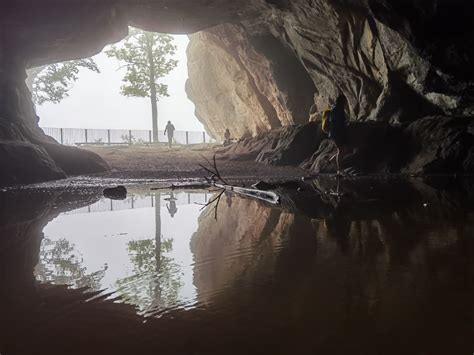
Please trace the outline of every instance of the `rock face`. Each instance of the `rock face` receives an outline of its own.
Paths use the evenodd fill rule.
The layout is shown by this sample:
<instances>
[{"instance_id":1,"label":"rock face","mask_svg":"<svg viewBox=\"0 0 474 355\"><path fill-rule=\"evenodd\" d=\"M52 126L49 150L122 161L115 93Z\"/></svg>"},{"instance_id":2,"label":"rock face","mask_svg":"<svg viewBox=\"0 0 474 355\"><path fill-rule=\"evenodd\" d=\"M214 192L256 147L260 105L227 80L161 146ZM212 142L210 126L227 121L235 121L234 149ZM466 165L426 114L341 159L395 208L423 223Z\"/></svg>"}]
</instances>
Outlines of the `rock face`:
<instances>
[{"instance_id":1,"label":"rock face","mask_svg":"<svg viewBox=\"0 0 474 355\"><path fill-rule=\"evenodd\" d=\"M347 172L365 174L382 174L399 173L407 161L409 156L413 156L417 153L409 148L408 138L402 128L392 126L382 122L360 122L349 125L348 130L348 145L347 150L340 158L341 170L346 170ZM333 173L337 171L335 155L337 152L337 148L334 142L325 136L311 158L303 163L302 167L308 169L314 173Z\"/></svg>"},{"instance_id":2,"label":"rock face","mask_svg":"<svg viewBox=\"0 0 474 355\"><path fill-rule=\"evenodd\" d=\"M254 160L260 163L279 166L292 165L298 165L307 159L311 157L318 148L325 135L322 131L319 123L308 123L278 128L268 132L262 133L255 137L243 139L237 143L227 147L217 150L217 155L223 158L234 160Z\"/></svg>"},{"instance_id":3,"label":"rock face","mask_svg":"<svg viewBox=\"0 0 474 355\"><path fill-rule=\"evenodd\" d=\"M222 100L231 101L244 95L221 88L221 90L207 89L207 81L219 83L225 75L227 57L237 58L247 73L268 73L266 62L281 53L281 46L267 46L266 51L261 51L262 57L256 58L255 51L259 52L259 38L265 38L264 42L277 41L292 50L291 55L303 64L315 87L313 113L327 109L339 93L344 93L349 100L350 116L355 121L373 120L391 122L410 122L428 115L437 114L469 116L473 114L473 71L456 69L451 60L455 61L461 68L469 68L473 53L467 33L473 33L464 15L459 15L466 5L444 1L433 4L425 2L401 6L394 1L352 1L348 3L321 0L309 1L271 1L265 9L266 16L262 16L257 20L244 20L237 40L233 35L236 27L219 26L191 37L190 57L198 56L213 67L220 67L223 71L210 70L201 78L197 69L191 66L189 87L200 88L190 91L190 97L196 103L198 116L212 132L227 112L215 106L212 112L207 111L206 101L224 94ZM286 101L299 103L306 109L306 97L301 97L302 89L287 90ZM285 110L276 110L283 126L310 120L308 113L296 120L286 120ZM260 88L244 88L247 95L255 95L260 91L268 98L278 97ZM274 129L268 116L260 116L258 108L252 120L256 122L261 118ZM234 76L234 88L244 89L239 77ZM440 36L440 23L451 28ZM255 124L253 132L261 134L260 124ZM287 65L287 73L297 66ZM254 109L254 104L248 104L250 111ZM276 80L276 87L283 91ZM266 84L269 76L264 74Z\"/></svg>"},{"instance_id":4,"label":"rock face","mask_svg":"<svg viewBox=\"0 0 474 355\"><path fill-rule=\"evenodd\" d=\"M394 126L384 122L354 122L347 127L348 137L347 151L341 157L341 169L349 173L362 174L396 174L400 173L413 174L471 174L474 170L474 121L470 118L438 116L429 116L404 126ZM258 162L271 165L299 165L315 174L326 173L335 173L337 169L335 157L337 150L336 146L321 129L320 122L311 122L305 125L296 125L280 128L259 136L242 140L234 145L218 150L218 156L225 159L252 159Z\"/></svg>"},{"instance_id":5,"label":"rock face","mask_svg":"<svg viewBox=\"0 0 474 355\"><path fill-rule=\"evenodd\" d=\"M242 325L242 330L230 333L240 335L250 327L253 334L243 336L244 342L257 333L254 344L259 344L264 339L275 339L275 331L281 323L280 337L299 336L287 347L275 347L275 353L292 353L297 342L311 345L297 353L313 353L315 348L324 349L323 353L343 353L364 343L363 339L368 336L368 344L373 344L373 335L367 329L389 329L381 332L380 338L372 351L366 351L371 346L364 346L364 353L378 353L379 344L390 344L395 331L409 329L403 339L420 339L420 330L426 322L426 300L433 297L433 281L464 286L467 273L472 229L472 205L461 189L449 190L437 190L423 184L412 184L405 181L364 180L342 181L339 187L331 178L324 182L318 179L318 185L310 184L300 192L294 191L293 209L279 211L250 200L234 198L230 207L220 202L217 221L210 206L199 219L199 228L193 236L191 247L194 259L194 283L199 301L208 312L214 311L234 325ZM459 302L461 310L455 316L469 311L468 293L464 293ZM467 334L468 322L464 322L455 334ZM337 189L345 194L340 201L329 193ZM347 331L347 324L355 325L354 329L364 325L360 333ZM458 250L464 250L459 254L459 263L448 257ZM266 353L273 343L269 340L264 343L265 348L256 353ZM355 345L340 350L333 344L350 343ZM426 332L421 338L431 339L432 332ZM268 329L268 338L258 333ZM327 339L337 339L329 347ZM392 353L403 352L402 345ZM447 299L442 296L439 305ZM452 307L445 311L453 314ZM453 293L448 285L446 292ZM316 337L314 329L319 329Z\"/></svg>"},{"instance_id":6,"label":"rock face","mask_svg":"<svg viewBox=\"0 0 474 355\"><path fill-rule=\"evenodd\" d=\"M314 86L303 66L295 55L272 35L249 36L243 27L234 25L221 25L190 36L190 43L187 50L189 78L185 89L196 107L196 114L211 135L222 140L227 127L235 138L249 137L279 127L307 121L308 112L313 102Z\"/></svg>"},{"instance_id":7,"label":"rock face","mask_svg":"<svg viewBox=\"0 0 474 355\"><path fill-rule=\"evenodd\" d=\"M469 174L473 172L474 128L474 121L470 118L457 118L442 116L430 116L415 121L405 128L393 127L387 125L361 124L356 124L350 127L349 133L353 137L351 142L354 153L348 155L341 163L343 169L364 174L371 173L396 173L419 174ZM336 152L335 144L326 140L314 155L310 169L315 173L336 171L335 162L328 159Z\"/></svg>"},{"instance_id":8,"label":"rock face","mask_svg":"<svg viewBox=\"0 0 474 355\"><path fill-rule=\"evenodd\" d=\"M26 77L24 70L21 66L23 62L14 62L7 65L0 73L0 164L2 171L0 178L0 185L7 185L37 182L63 178L69 175L73 175L106 171L109 167L99 156L91 152L58 144L52 138L45 136L42 130L36 124L34 109L30 93L24 81Z\"/></svg>"},{"instance_id":9,"label":"rock face","mask_svg":"<svg viewBox=\"0 0 474 355\"><path fill-rule=\"evenodd\" d=\"M198 301L203 304L211 300L215 292L223 287L229 280L237 277L255 268L274 266L275 258L263 258L266 250L278 247L281 243L281 236L287 234L295 219L294 215L267 208L257 201L233 198L230 204L221 201L217 207L217 221L214 217L214 206L207 208L199 218L199 226L191 240L191 248L196 264L194 272L194 284L198 291ZM238 250L244 250L249 251L239 257L229 258L233 255L238 256ZM264 234L267 238L263 243L261 239ZM231 196L225 196L226 200L230 201ZM260 216L257 222L254 216ZM305 226L310 227L309 223Z\"/></svg>"},{"instance_id":10,"label":"rock face","mask_svg":"<svg viewBox=\"0 0 474 355\"><path fill-rule=\"evenodd\" d=\"M464 172L469 173L474 172L474 120L470 118L428 117L416 121L409 125L406 130L411 146L415 153L405 168L406 171L415 171L423 173L432 174Z\"/></svg>"},{"instance_id":11,"label":"rock face","mask_svg":"<svg viewBox=\"0 0 474 355\"><path fill-rule=\"evenodd\" d=\"M169 33L191 33L208 28L212 29L194 37L190 49L192 74L187 90L196 103L199 117L216 137L220 137L223 127L229 127L235 137L259 134L266 130L309 121L308 108L313 103L312 113L326 109L339 92L348 97L350 118L355 121L413 122L424 117L437 115L470 117L474 114L473 33L468 2L451 0L402 2L395 0L354 0L348 1L326 0L209 0L158 0L151 2L135 2L120 0L112 2L52 1L40 0L35 2L20 0L0 5L0 25L3 30L0 40L0 140L2 144L2 184L27 182L56 178L70 174L104 170L106 166L97 156L58 146L42 133L36 125L30 94L24 84L26 68L59 61L90 56L100 51L104 45L117 41L126 35L128 25ZM443 130L447 126L432 124L425 126L433 130ZM23 164L34 167L33 178ZM196 69L206 69L202 76L196 75ZM207 66L197 56L206 59Z\"/></svg>"}]
</instances>

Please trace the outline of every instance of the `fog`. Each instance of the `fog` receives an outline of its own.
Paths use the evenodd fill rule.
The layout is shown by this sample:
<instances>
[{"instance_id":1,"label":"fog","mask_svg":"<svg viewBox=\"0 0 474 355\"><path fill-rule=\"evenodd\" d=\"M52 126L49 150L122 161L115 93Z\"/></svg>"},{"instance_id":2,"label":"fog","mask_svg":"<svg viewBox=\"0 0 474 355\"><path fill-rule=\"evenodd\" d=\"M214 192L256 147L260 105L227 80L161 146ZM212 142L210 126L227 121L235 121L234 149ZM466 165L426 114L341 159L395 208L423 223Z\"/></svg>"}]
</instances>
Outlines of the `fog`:
<instances>
[{"instance_id":1,"label":"fog","mask_svg":"<svg viewBox=\"0 0 474 355\"><path fill-rule=\"evenodd\" d=\"M150 98L133 98L125 97L120 94L120 88L125 69L120 69L120 63L114 58L108 58L103 52L93 57L102 73L97 73L82 69L67 98L58 104L46 103L37 107L41 127L86 128L133 129L144 129L148 130L152 129ZM194 116L194 105L187 97L185 91L185 83L188 75L187 71L186 48L189 41L188 36L174 36L177 47L177 51L174 57L179 62L177 67L167 76L160 81L168 85L170 97L161 98L158 104L158 114L159 128L164 129L167 121L171 119L177 130L204 131L203 125Z\"/></svg>"}]
</instances>

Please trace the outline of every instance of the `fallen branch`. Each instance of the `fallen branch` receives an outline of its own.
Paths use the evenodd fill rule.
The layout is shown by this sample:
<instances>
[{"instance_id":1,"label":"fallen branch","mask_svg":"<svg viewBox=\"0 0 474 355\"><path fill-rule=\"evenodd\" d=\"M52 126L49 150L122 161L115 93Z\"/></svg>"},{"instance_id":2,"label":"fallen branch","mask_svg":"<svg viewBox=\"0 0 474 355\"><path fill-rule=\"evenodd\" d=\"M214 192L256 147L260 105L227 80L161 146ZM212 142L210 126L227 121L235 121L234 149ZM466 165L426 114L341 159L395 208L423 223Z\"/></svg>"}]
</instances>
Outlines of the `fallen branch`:
<instances>
[{"instance_id":1,"label":"fallen branch","mask_svg":"<svg viewBox=\"0 0 474 355\"><path fill-rule=\"evenodd\" d=\"M163 187L155 187L149 189L153 191L159 190L163 190L188 189L205 189L209 188L213 186L213 184L207 183L201 183L197 184L192 184L176 185L172 184L171 186Z\"/></svg>"},{"instance_id":2,"label":"fallen branch","mask_svg":"<svg viewBox=\"0 0 474 355\"><path fill-rule=\"evenodd\" d=\"M204 178L215 187L223 190L217 197L217 198L205 205L205 207L209 205L215 201L219 202L222 195L225 191L230 191L242 195L253 197L271 204L280 204L280 198L278 194L274 192L262 190L254 188L248 188L229 185L227 181L221 176L217 166L216 160L216 156L214 155L212 164L206 157L202 156L206 160L210 167L206 167L205 165L199 164L201 168L210 174L210 176Z\"/></svg>"},{"instance_id":3,"label":"fallen branch","mask_svg":"<svg viewBox=\"0 0 474 355\"><path fill-rule=\"evenodd\" d=\"M215 186L222 189L226 191L230 191L239 194L256 198L271 204L280 204L280 196L276 193L272 191L268 191L260 190L252 188L245 188L236 186L228 185L224 185L216 184Z\"/></svg>"},{"instance_id":4,"label":"fallen branch","mask_svg":"<svg viewBox=\"0 0 474 355\"><path fill-rule=\"evenodd\" d=\"M219 170L217 167L216 159L216 155L214 154L212 163L204 156L202 156L206 161L209 165L209 167L207 167L202 164L198 164L200 167L212 175L209 177L205 177L205 179L209 182L216 183L216 179L220 182L225 185L228 185L227 181L221 177Z\"/></svg>"},{"instance_id":5,"label":"fallen branch","mask_svg":"<svg viewBox=\"0 0 474 355\"><path fill-rule=\"evenodd\" d=\"M198 205L202 205L203 207L199 210L201 211L203 210L215 202L216 202L215 206L214 207L214 217L217 221L217 213L219 204L222 196L225 192L227 190L222 189L218 195L205 204L195 203Z\"/></svg>"}]
</instances>

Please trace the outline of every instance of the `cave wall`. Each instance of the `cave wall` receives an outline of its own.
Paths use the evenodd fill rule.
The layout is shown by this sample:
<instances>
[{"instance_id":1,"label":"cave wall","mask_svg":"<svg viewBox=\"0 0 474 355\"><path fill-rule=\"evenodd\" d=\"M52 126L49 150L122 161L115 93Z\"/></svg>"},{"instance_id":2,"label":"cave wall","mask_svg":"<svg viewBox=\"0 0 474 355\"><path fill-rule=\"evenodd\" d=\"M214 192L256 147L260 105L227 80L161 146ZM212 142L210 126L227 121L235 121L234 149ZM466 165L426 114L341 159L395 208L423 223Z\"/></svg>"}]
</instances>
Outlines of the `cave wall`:
<instances>
[{"instance_id":1,"label":"cave wall","mask_svg":"<svg viewBox=\"0 0 474 355\"><path fill-rule=\"evenodd\" d=\"M229 128L233 137L240 138L252 136L278 127L307 122L308 113L313 101L315 90L313 83L302 64L290 49L273 36L268 34L252 36L241 26L225 24L190 36L190 42L187 50L189 78L186 87L187 94L196 107L195 113L210 134L219 139L223 139L225 129Z\"/></svg>"},{"instance_id":2,"label":"cave wall","mask_svg":"<svg viewBox=\"0 0 474 355\"><path fill-rule=\"evenodd\" d=\"M24 82L26 68L44 64L95 55L107 44L115 42L126 36L128 24L157 32L192 33L206 29L213 28L195 37L202 43L194 45L208 56L210 64L222 61L230 66L224 70L217 65L206 79L211 83L229 88L232 97L219 99L232 108L238 107L230 117L216 107L207 111L198 103L216 94L202 89L202 83L190 81L188 91L197 104L198 116L217 137L224 126L218 121L223 120L236 131L233 135L252 135L278 126L304 122L310 118L304 114L313 102L312 113L325 109L340 91L348 97L351 120L374 120L392 122L410 122L422 117L436 114L466 116L473 115L473 31L469 16L469 4L461 0L417 1L373 0L260 0L244 1L209 0L205 1L175 0L135 1L117 0L113 2L41 0L18 0L2 2L0 10L0 160L2 167L0 184L22 183L54 179L73 174L104 171L107 165L94 154L56 144L38 128L29 92ZM222 75L233 74L232 81Z\"/></svg>"},{"instance_id":3,"label":"cave wall","mask_svg":"<svg viewBox=\"0 0 474 355\"><path fill-rule=\"evenodd\" d=\"M349 117L355 121L373 120L394 123L411 122L422 117L435 114L466 116L473 116L473 76L470 61L474 55L467 43L472 43L473 31L464 15L457 15L466 6L459 2L407 2L383 1L340 1L318 0L309 1L295 0L291 1L267 1L263 17L242 21L243 27L219 26L192 36L188 52L190 59L188 91L190 98L195 102L197 115L211 132L221 132L225 125L240 126L254 136L268 128L310 121L307 93L315 91L312 114L329 108L339 93L344 93L349 102ZM298 68L295 59L302 65L316 87L289 84ZM261 94L270 101L280 120L275 122L263 103L255 106L258 100L250 100ZM274 59L287 50L293 61L279 66ZM229 110L235 101L246 108L245 113ZM232 78L232 88L221 80L227 76ZM241 64L231 69L228 63L233 60ZM300 111L292 117L293 107L299 107ZM245 83L253 80L258 85L250 86ZM286 79L277 80L284 71ZM295 83L301 83L303 76L299 76ZM267 45L278 41L279 45ZM261 50L263 42L267 50ZM291 103L286 106L280 102Z\"/></svg>"}]
</instances>

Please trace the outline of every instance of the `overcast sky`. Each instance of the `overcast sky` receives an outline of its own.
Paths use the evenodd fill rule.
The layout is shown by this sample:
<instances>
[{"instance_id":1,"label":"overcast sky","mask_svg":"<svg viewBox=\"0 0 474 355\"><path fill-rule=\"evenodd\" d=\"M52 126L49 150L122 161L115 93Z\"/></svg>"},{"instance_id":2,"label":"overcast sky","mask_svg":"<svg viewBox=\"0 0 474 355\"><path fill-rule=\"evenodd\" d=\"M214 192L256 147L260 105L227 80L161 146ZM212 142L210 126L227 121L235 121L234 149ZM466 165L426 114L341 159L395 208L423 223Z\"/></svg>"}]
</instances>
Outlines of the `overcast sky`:
<instances>
[{"instance_id":1,"label":"overcast sky","mask_svg":"<svg viewBox=\"0 0 474 355\"><path fill-rule=\"evenodd\" d=\"M121 81L126 69L118 70L121 64L116 60L101 53L93 57L101 70L100 74L86 70L81 70L72 90L69 92L70 96L58 104L46 103L36 108L40 119L40 126L45 127L131 129L144 129L148 130L152 129L151 114L151 106L148 98L130 98L120 95ZM178 66L166 77L162 79L163 83L168 84L170 97L162 98L158 103L159 128L164 129L167 121L171 119L177 130L204 131L203 125L194 117L194 104L188 100L185 91L185 84L187 76L186 48L189 40L187 36L183 35L174 37L178 49L175 57L179 62Z\"/></svg>"}]
</instances>

